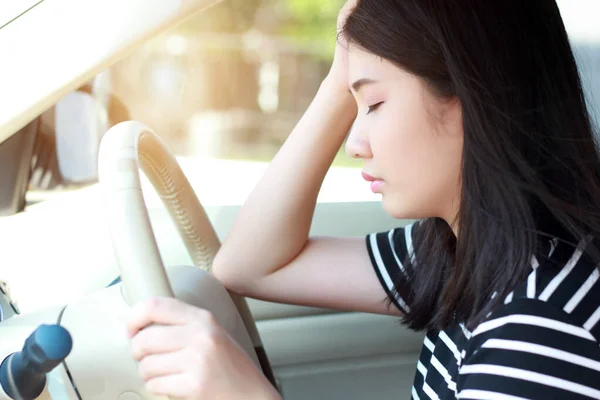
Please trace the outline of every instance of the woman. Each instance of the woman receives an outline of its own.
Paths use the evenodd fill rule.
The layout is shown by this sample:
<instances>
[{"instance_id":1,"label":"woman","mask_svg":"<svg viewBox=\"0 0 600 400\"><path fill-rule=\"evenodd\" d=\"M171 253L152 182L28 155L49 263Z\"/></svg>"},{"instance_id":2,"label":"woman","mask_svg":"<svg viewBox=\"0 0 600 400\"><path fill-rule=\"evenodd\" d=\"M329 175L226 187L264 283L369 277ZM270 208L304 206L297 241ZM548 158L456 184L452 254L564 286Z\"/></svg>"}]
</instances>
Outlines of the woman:
<instances>
[{"instance_id":1,"label":"woman","mask_svg":"<svg viewBox=\"0 0 600 400\"><path fill-rule=\"evenodd\" d=\"M454 0L363 0L346 4L339 17L340 38L332 68L311 105L247 201L215 260L214 273L228 288L247 296L274 301L401 316L410 328L427 331L412 390L412 398L521 399L559 399L600 398L600 289L598 265L600 162L574 58L557 6L553 0L458 1ZM129 323L133 351L150 391L188 398L277 398L277 394L205 312L171 300L158 299L136 308ZM381 193L384 210L395 217L421 220L416 225L362 238L309 238L308 233L321 181L353 122L346 147L348 154L364 161L364 176L374 192ZM140 330L152 322L163 326Z\"/></svg>"}]
</instances>

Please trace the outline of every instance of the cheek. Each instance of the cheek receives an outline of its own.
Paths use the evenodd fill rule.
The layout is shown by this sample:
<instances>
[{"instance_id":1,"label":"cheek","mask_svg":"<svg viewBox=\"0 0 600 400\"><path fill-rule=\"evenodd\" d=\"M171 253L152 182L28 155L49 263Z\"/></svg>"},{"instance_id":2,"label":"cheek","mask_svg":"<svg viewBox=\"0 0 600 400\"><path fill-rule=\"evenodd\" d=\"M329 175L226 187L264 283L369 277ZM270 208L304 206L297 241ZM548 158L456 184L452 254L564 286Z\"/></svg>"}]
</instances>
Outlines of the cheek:
<instances>
[{"instance_id":1,"label":"cheek","mask_svg":"<svg viewBox=\"0 0 600 400\"><path fill-rule=\"evenodd\" d=\"M424 122L409 116L405 118L396 115L386 120L382 120L374 127L371 139L371 145L375 161L384 179L395 184L408 184L412 180L418 180L420 175L428 175L431 166L432 150L432 144L428 138L430 128Z\"/></svg>"},{"instance_id":2,"label":"cheek","mask_svg":"<svg viewBox=\"0 0 600 400\"><path fill-rule=\"evenodd\" d=\"M371 144L375 162L387 184L383 193L383 205L387 212L396 218L423 218L435 216L445 207L445 202L450 200L455 195L457 178L459 173L461 155L458 144L444 140L442 132L434 132L427 120L403 119L398 118L381 125Z\"/></svg>"}]
</instances>

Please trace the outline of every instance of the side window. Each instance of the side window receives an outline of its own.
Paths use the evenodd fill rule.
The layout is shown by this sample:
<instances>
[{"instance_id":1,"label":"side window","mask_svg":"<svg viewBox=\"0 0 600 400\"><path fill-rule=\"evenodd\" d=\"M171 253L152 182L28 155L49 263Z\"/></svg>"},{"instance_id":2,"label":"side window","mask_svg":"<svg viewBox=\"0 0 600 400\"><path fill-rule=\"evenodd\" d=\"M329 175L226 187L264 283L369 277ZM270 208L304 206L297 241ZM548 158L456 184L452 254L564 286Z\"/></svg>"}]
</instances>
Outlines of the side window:
<instances>
[{"instance_id":1,"label":"side window","mask_svg":"<svg viewBox=\"0 0 600 400\"><path fill-rule=\"evenodd\" d=\"M600 126L600 26L597 20L597 16L600 11L600 3L596 2L576 2L568 0L557 0L561 13L564 22L571 41L580 70L583 84L586 94L592 117L598 126Z\"/></svg>"},{"instance_id":2,"label":"side window","mask_svg":"<svg viewBox=\"0 0 600 400\"><path fill-rule=\"evenodd\" d=\"M226 0L171 30L149 41L129 56L106 71L100 79L89 84L94 100L83 98L85 93L70 94L45 117L46 126L59 128L60 123L73 126L68 135L56 135L56 145L61 176L65 181L47 188L79 187L94 182L84 178L92 173L77 174L79 170L88 171L95 162L94 145L74 131L93 131L100 124L103 129L107 126L106 118L122 119L107 103L107 96L117 99L126 113L127 118L141 121L153 129L163 139L174 154L182 159L185 172L202 175L204 169L234 180L235 198L216 198L213 202L229 203L245 198L253 185L247 184L258 179L265 165L272 159L308 106L330 66L336 39L335 28L337 13L345 0L315 1L277 0ZM360 163L346 156L342 147L336 159L329 184L354 178L360 183ZM342 185L355 193L338 193L337 198L347 201L355 196L369 197L352 185ZM76 150L80 156L68 163L61 158L61 151L65 153ZM99 115L94 119L91 115L92 102L100 102ZM194 185L202 185L203 181L192 179ZM77 118L68 117L76 112Z\"/></svg>"},{"instance_id":3,"label":"side window","mask_svg":"<svg viewBox=\"0 0 600 400\"><path fill-rule=\"evenodd\" d=\"M196 168L191 174L202 175L204 168L231 181L234 193L215 193L209 180L192 180L201 192L209 192L211 203L231 203L243 200L288 136L312 100L330 66L336 41L335 28L337 13L345 0L316 1L274 0L232 1L224 2L148 43L145 47L111 69L113 93L128 105L132 118L142 121L151 127L163 138L174 153ZM346 200L365 196L358 186L335 183L352 175L360 183L360 163L346 156L341 147L327 183L356 193L339 193L338 198ZM325 189L321 198L328 199L327 193L332 192Z\"/></svg>"},{"instance_id":4,"label":"side window","mask_svg":"<svg viewBox=\"0 0 600 400\"><path fill-rule=\"evenodd\" d=\"M575 41L574 47L581 73L582 80L589 106L590 112L597 126L600 126L600 31L594 40L586 41Z\"/></svg>"},{"instance_id":5,"label":"side window","mask_svg":"<svg viewBox=\"0 0 600 400\"><path fill-rule=\"evenodd\" d=\"M96 153L101 133L116 123L128 119L141 120L163 138L172 152L182 160L186 172L202 176L202 171L210 170L215 180L192 179L201 192L212 193L211 203L233 203L245 198L267 163L271 160L308 106L329 68L335 44L335 23L338 11L345 0L225 0L218 5L155 38L66 98L42 116L36 148L29 200L42 200L53 191L81 187L95 182ZM600 26L595 18L600 10L600 3L557 0L579 63L592 117L600 124ZM346 156L341 148L318 201L369 201L378 199L350 182L360 182L358 170L362 164ZM234 192L214 193L212 184L233 179Z\"/></svg>"}]
</instances>

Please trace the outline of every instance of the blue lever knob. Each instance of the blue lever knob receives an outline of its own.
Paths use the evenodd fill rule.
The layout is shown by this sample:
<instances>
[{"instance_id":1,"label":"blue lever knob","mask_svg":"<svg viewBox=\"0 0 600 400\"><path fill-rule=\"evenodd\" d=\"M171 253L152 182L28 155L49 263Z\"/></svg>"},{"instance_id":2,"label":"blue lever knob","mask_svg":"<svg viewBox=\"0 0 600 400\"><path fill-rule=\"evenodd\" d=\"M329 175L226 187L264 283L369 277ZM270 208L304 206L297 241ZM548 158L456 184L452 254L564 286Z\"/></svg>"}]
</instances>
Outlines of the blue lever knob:
<instances>
[{"instance_id":1,"label":"blue lever knob","mask_svg":"<svg viewBox=\"0 0 600 400\"><path fill-rule=\"evenodd\" d=\"M72 347L72 338L68 331L59 325L41 325L28 337L21 351L9 355L0 366L0 383L7 395L16 400L32 400L38 397L44 389L46 382L46 374L64 361L71 351Z\"/></svg>"}]
</instances>

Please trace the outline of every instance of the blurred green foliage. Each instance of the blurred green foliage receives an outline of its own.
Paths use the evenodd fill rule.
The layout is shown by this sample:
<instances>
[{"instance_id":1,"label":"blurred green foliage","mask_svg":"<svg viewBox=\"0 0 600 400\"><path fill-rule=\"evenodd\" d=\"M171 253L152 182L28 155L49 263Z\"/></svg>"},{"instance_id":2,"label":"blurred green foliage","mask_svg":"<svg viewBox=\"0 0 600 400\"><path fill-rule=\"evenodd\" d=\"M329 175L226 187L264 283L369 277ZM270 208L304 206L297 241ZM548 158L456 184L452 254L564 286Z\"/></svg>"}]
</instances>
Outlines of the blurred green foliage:
<instances>
[{"instance_id":1,"label":"blurred green foliage","mask_svg":"<svg viewBox=\"0 0 600 400\"><path fill-rule=\"evenodd\" d=\"M252 28L267 34L287 37L296 44L303 46L310 46L325 58L332 58L336 39L335 30L337 15L345 0L226 0L189 21L178 29L184 30L210 32L240 33Z\"/></svg>"},{"instance_id":2,"label":"blurred green foliage","mask_svg":"<svg viewBox=\"0 0 600 400\"><path fill-rule=\"evenodd\" d=\"M282 32L287 35L301 41L315 41L331 42L335 43L335 29L338 12L346 0L284 0L289 12L288 19L282 23Z\"/></svg>"},{"instance_id":3,"label":"blurred green foliage","mask_svg":"<svg viewBox=\"0 0 600 400\"><path fill-rule=\"evenodd\" d=\"M298 44L314 46L325 58L332 58L336 40L336 24L338 12L345 2L345 0L270 0L277 2L284 2L287 13L286 19L281 22L279 34L288 37Z\"/></svg>"}]
</instances>

